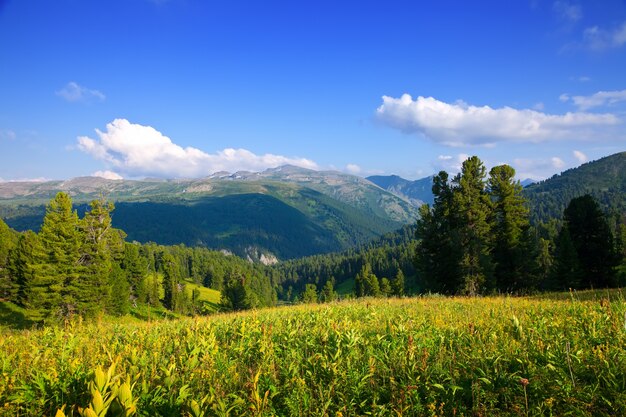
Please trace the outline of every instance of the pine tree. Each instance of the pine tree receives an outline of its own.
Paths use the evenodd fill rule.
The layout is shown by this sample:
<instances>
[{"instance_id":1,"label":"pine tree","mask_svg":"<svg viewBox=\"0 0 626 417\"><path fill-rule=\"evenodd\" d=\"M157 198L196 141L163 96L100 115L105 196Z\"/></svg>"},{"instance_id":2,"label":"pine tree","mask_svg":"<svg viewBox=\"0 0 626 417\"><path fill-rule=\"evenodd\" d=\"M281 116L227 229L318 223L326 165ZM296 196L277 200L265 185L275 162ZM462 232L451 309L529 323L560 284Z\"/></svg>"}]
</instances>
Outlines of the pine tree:
<instances>
[{"instance_id":1,"label":"pine tree","mask_svg":"<svg viewBox=\"0 0 626 417\"><path fill-rule=\"evenodd\" d=\"M249 289L246 285L245 278L234 272L232 272L225 286L221 299L220 305L222 310L229 311L237 311L249 309L253 307L254 303L252 299L252 295Z\"/></svg>"},{"instance_id":2,"label":"pine tree","mask_svg":"<svg viewBox=\"0 0 626 417\"><path fill-rule=\"evenodd\" d=\"M109 296L106 307L106 311L110 314L119 316L128 314L130 307L129 299L130 295L130 287L125 273L117 263L113 263L111 269L108 280L110 289Z\"/></svg>"},{"instance_id":3,"label":"pine tree","mask_svg":"<svg viewBox=\"0 0 626 417\"><path fill-rule=\"evenodd\" d=\"M545 288L556 291L563 291L569 289L576 289L581 287L581 283L583 276L583 271L581 268L576 249L570 236L569 228L564 225L561 230L557 238L555 252L551 272Z\"/></svg>"},{"instance_id":4,"label":"pine tree","mask_svg":"<svg viewBox=\"0 0 626 417\"><path fill-rule=\"evenodd\" d=\"M321 302L330 302L334 301L338 298L338 294L334 289L334 278L330 277L326 282L320 293L319 297Z\"/></svg>"},{"instance_id":5,"label":"pine tree","mask_svg":"<svg viewBox=\"0 0 626 417\"><path fill-rule=\"evenodd\" d=\"M147 263L146 259L140 256L140 246L137 244L129 243L125 243L123 256L121 262L121 266L127 275L127 279L130 285L131 297L132 301L146 302L147 298L147 291L145 279L147 274Z\"/></svg>"},{"instance_id":6,"label":"pine tree","mask_svg":"<svg viewBox=\"0 0 626 417\"><path fill-rule=\"evenodd\" d=\"M1 218L0 220L0 299L14 300L17 292L17 284L9 272L9 266L10 254L17 245L18 237L17 233L11 229L9 227Z\"/></svg>"},{"instance_id":7,"label":"pine tree","mask_svg":"<svg viewBox=\"0 0 626 417\"><path fill-rule=\"evenodd\" d=\"M300 298L300 302L305 303L317 303L318 299L317 290L315 284L306 284L305 286L305 290L302 294Z\"/></svg>"},{"instance_id":8,"label":"pine tree","mask_svg":"<svg viewBox=\"0 0 626 417\"><path fill-rule=\"evenodd\" d=\"M80 228L82 236L81 255L80 260L81 270L80 277L69 285L67 289L76 301L79 312L86 316L93 316L104 311L106 305L109 301L111 293L111 288L109 280L114 263L120 258L124 247L123 238L119 231L112 228L110 214L114 207L112 203L105 203L99 200L95 200L90 203L90 210L86 212L84 217L80 222Z\"/></svg>"},{"instance_id":9,"label":"pine tree","mask_svg":"<svg viewBox=\"0 0 626 417\"><path fill-rule=\"evenodd\" d=\"M525 268L529 261L527 252L532 245L527 234L529 227L529 211L525 204L526 201L522 195L522 187L519 182L514 180L515 170L507 165L500 165L491 169L488 184L489 193L493 203L493 209L490 220L493 238L492 259L495 265L494 274L496 287L501 291L512 291L525 287L528 283L529 277Z\"/></svg>"},{"instance_id":10,"label":"pine tree","mask_svg":"<svg viewBox=\"0 0 626 417\"><path fill-rule=\"evenodd\" d=\"M21 306L29 310L34 310L36 303L33 292L33 287L35 283L35 254L40 250L35 246L39 245L39 240L37 235L31 231L26 231L20 235L15 248L10 253L8 269L14 288L14 297L12 301ZM33 317L40 321L43 317Z\"/></svg>"},{"instance_id":11,"label":"pine tree","mask_svg":"<svg viewBox=\"0 0 626 417\"><path fill-rule=\"evenodd\" d=\"M379 281L375 274L372 273L370 263L365 263L360 271L355 278L355 290L357 297L372 296L376 297L380 295Z\"/></svg>"},{"instance_id":12,"label":"pine tree","mask_svg":"<svg viewBox=\"0 0 626 417\"><path fill-rule=\"evenodd\" d=\"M420 215L416 227L416 235L418 242L416 253L416 265L422 290L448 294L456 293L461 285L460 278L461 249L459 241L458 225L459 215L454 200L454 190L449 182L449 177L445 171L441 171L433 180L432 190L434 195L434 203L432 209L426 204L419 207Z\"/></svg>"},{"instance_id":13,"label":"pine tree","mask_svg":"<svg viewBox=\"0 0 626 417\"><path fill-rule=\"evenodd\" d=\"M602 212L597 202L589 194L572 199L564 212L564 227L567 228L576 252L583 277L582 285L586 287L603 288L617 286L615 269L619 262L619 258L615 250L614 240L606 217Z\"/></svg>"},{"instance_id":14,"label":"pine tree","mask_svg":"<svg viewBox=\"0 0 626 417\"><path fill-rule=\"evenodd\" d=\"M36 245L34 275L31 285L31 303L36 317L40 319L58 319L70 316L78 312L76 294L73 289L80 277L81 269L79 262L80 256L81 236L79 230L79 220L76 211L72 209L72 202L70 196L60 191L49 203L39 235L40 245Z\"/></svg>"},{"instance_id":15,"label":"pine tree","mask_svg":"<svg viewBox=\"0 0 626 417\"><path fill-rule=\"evenodd\" d=\"M172 255L165 253L162 258L163 264L163 289L164 291L163 306L173 311L177 311L180 307L179 302L179 289L180 279L179 272L176 267L175 261Z\"/></svg>"},{"instance_id":16,"label":"pine tree","mask_svg":"<svg viewBox=\"0 0 626 417\"><path fill-rule=\"evenodd\" d=\"M405 279L404 274L401 269L398 269L397 273L395 277L391 282L391 286L393 295L399 297L400 297L404 296L405 292Z\"/></svg>"},{"instance_id":17,"label":"pine tree","mask_svg":"<svg viewBox=\"0 0 626 417\"><path fill-rule=\"evenodd\" d=\"M380 280L379 286L380 290L380 294L384 297L388 297L392 295L393 291L392 290L391 284L388 278L384 277L383 276Z\"/></svg>"},{"instance_id":18,"label":"pine tree","mask_svg":"<svg viewBox=\"0 0 626 417\"><path fill-rule=\"evenodd\" d=\"M461 173L455 177L453 181L457 186L454 193L454 205L458 211L459 244L462 252L460 266L461 274L460 278L462 283L461 288L462 292L471 295L477 294L490 285L490 280L492 276L492 267L490 255L490 229L488 221L488 217L491 211L491 203L488 195L485 190L485 167L477 156L473 156L463 162Z\"/></svg>"}]
</instances>

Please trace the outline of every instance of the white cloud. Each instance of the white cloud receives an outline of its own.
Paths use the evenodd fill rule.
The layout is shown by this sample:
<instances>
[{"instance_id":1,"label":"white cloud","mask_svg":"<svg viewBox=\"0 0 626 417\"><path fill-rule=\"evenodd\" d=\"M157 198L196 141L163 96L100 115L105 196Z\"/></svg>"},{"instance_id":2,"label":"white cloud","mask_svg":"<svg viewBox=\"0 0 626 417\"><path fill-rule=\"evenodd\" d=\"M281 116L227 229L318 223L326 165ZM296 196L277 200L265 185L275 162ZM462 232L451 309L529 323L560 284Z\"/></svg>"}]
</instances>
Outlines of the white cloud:
<instances>
[{"instance_id":1,"label":"white cloud","mask_svg":"<svg viewBox=\"0 0 626 417\"><path fill-rule=\"evenodd\" d=\"M555 156L550 158L539 158L535 159L523 158L515 158L511 164L516 171L516 177L520 179L530 178L536 180L541 180L551 176L558 172L562 171L566 164L561 158Z\"/></svg>"},{"instance_id":2,"label":"white cloud","mask_svg":"<svg viewBox=\"0 0 626 417\"><path fill-rule=\"evenodd\" d=\"M81 86L75 82L72 81L67 83L60 91L56 91L56 95L64 99L69 102L83 102L100 101L104 101L106 97L103 93L97 90L91 89Z\"/></svg>"},{"instance_id":3,"label":"white cloud","mask_svg":"<svg viewBox=\"0 0 626 417\"><path fill-rule=\"evenodd\" d=\"M110 180L122 180L123 178L122 176L114 172L109 170L104 170L106 171L97 171L91 174L93 175L91 176L98 177Z\"/></svg>"},{"instance_id":4,"label":"white cloud","mask_svg":"<svg viewBox=\"0 0 626 417\"><path fill-rule=\"evenodd\" d=\"M533 108L534 110L543 111L545 108L545 104L543 102L539 102L535 104L534 103Z\"/></svg>"},{"instance_id":5,"label":"white cloud","mask_svg":"<svg viewBox=\"0 0 626 417\"><path fill-rule=\"evenodd\" d=\"M588 161L588 159L587 155L582 152L578 150L574 150L573 153L574 157L581 163L584 163Z\"/></svg>"},{"instance_id":6,"label":"white cloud","mask_svg":"<svg viewBox=\"0 0 626 417\"><path fill-rule=\"evenodd\" d=\"M355 174L355 175L360 173L361 171L361 167L355 164L347 164L345 168L345 169L348 173Z\"/></svg>"},{"instance_id":7,"label":"white cloud","mask_svg":"<svg viewBox=\"0 0 626 417\"><path fill-rule=\"evenodd\" d=\"M597 26L586 28L583 33L583 46L591 50L600 51L612 48L618 48L626 44L626 22L623 22L621 25L612 29L604 29Z\"/></svg>"},{"instance_id":8,"label":"white cloud","mask_svg":"<svg viewBox=\"0 0 626 417\"><path fill-rule=\"evenodd\" d=\"M553 3L553 9L557 14L561 18L570 22L574 23L578 21L582 18L582 7L577 4L572 4L567 1L558 0Z\"/></svg>"},{"instance_id":9,"label":"white cloud","mask_svg":"<svg viewBox=\"0 0 626 417\"><path fill-rule=\"evenodd\" d=\"M233 171L243 170L256 171L288 164L313 169L317 169L317 163L303 158L292 158L271 154L257 155L245 149L235 149L229 148L210 154L193 147L184 148L172 142L170 138L151 127L132 123L124 119L117 119L107 124L105 133L96 129L98 140L84 136L78 137L78 149L114 167L116 172L132 177L141 176L152 176L172 178L205 176L218 171Z\"/></svg>"},{"instance_id":10,"label":"white cloud","mask_svg":"<svg viewBox=\"0 0 626 417\"><path fill-rule=\"evenodd\" d=\"M621 102L626 101L626 89L619 91L600 91L589 96L571 96L567 94L561 94L560 99L562 102L572 101L581 111L585 111L591 108L601 106L612 105Z\"/></svg>"},{"instance_id":11,"label":"white cloud","mask_svg":"<svg viewBox=\"0 0 626 417\"><path fill-rule=\"evenodd\" d=\"M452 173L456 173L461 171L462 166L463 162L469 158L469 155L464 153L460 153L454 156L448 155L439 155L436 162L432 164L437 172L443 170Z\"/></svg>"},{"instance_id":12,"label":"white cloud","mask_svg":"<svg viewBox=\"0 0 626 417\"><path fill-rule=\"evenodd\" d=\"M432 97L419 97L414 100L407 93L398 98L383 96L383 103L377 110L378 119L390 126L406 133L417 133L425 135L434 141L450 146L477 145L492 145L498 142L541 142L560 139L597 139L605 128L619 124L620 120L614 114L598 114L578 112L554 115L528 109L519 110L510 107L494 108L487 106L480 107L458 102L452 104L440 101Z\"/></svg>"}]
</instances>

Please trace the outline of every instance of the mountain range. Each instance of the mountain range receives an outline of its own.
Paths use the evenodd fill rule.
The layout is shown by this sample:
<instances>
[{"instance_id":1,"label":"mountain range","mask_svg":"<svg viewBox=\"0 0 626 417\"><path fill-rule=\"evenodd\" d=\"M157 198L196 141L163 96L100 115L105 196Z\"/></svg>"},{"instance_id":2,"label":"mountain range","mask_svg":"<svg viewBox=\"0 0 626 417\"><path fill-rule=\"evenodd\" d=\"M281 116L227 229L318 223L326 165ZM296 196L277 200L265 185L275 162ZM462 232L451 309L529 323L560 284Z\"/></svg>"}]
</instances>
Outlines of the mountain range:
<instances>
[{"instance_id":1,"label":"mountain range","mask_svg":"<svg viewBox=\"0 0 626 417\"><path fill-rule=\"evenodd\" d=\"M89 201L100 198L115 202L116 208L112 215L115 226L127 231L129 240L167 244L199 245L214 249L222 249L255 261L272 262L317 254L339 251L362 245L377 237L416 221L418 205L434 202L431 190L432 176L413 181L406 180L396 175L363 178L334 171L317 171L291 166L284 166L260 172L216 173L207 178L170 180L151 179L141 180L110 180L94 177L82 177L64 181L0 183L0 216L16 230L39 229L47 203L59 190L70 194L80 215L87 210ZM533 223L562 217L563 210L572 198L588 193L595 196L606 213L626 214L626 151L582 165L538 183L527 185L523 192L528 200Z\"/></svg>"},{"instance_id":2,"label":"mountain range","mask_svg":"<svg viewBox=\"0 0 626 417\"><path fill-rule=\"evenodd\" d=\"M406 200L387 191L362 178L333 171L315 171L292 166L285 166L260 172L217 173L204 179L174 180L111 180L95 177L82 177L64 181L0 183L0 216L16 230L39 229L45 210L45 204L59 191L67 192L72 198L80 215L86 210L88 201L99 198L115 202L116 208L112 215L114 226L127 231L129 240L148 241L169 245L182 243L226 250L251 259L286 259L341 250L365 243L376 237L414 221L417 215L416 207Z\"/></svg>"}]
</instances>

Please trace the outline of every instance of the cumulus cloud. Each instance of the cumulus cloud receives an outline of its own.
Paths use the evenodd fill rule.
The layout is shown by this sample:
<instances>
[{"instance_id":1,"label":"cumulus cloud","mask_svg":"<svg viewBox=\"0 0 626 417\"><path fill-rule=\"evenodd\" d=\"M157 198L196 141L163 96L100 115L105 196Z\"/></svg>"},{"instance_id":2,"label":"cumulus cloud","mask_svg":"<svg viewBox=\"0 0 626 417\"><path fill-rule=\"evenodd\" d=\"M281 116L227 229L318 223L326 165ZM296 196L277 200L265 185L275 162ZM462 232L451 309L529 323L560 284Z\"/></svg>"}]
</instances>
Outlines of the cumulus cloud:
<instances>
[{"instance_id":1,"label":"cumulus cloud","mask_svg":"<svg viewBox=\"0 0 626 417\"><path fill-rule=\"evenodd\" d=\"M595 26L585 29L583 33L583 41L582 46L595 51L602 51L608 49L622 47L626 42L626 22L623 22L621 25L611 29L606 29Z\"/></svg>"},{"instance_id":2,"label":"cumulus cloud","mask_svg":"<svg viewBox=\"0 0 626 417\"><path fill-rule=\"evenodd\" d=\"M626 101L626 89L619 91L600 91L588 96L571 96L568 94L563 94L559 97L561 101L566 102L570 101L578 107L582 112L592 108L609 105L613 105L620 102Z\"/></svg>"},{"instance_id":3,"label":"cumulus cloud","mask_svg":"<svg viewBox=\"0 0 626 417\"><path fill-rule=\"evenodd\" d=\"M493 145L498 142L530 142L534 143L565 138L570 139L583 139L598 138L604 129L619 124L620 120L614 114L597 114L580 112L555 115L528 109L519 110L509 107L497 108L469 105L463 102L447 103L431 97L419 97L414 100L407 93L398 98L383 96L383 103L376 111L378 119L389 126L405 132L422 134L436 142L451 146L476 145Z\"/></svg>"},{"instance_id":4,"label":"cumulus cloud","mask_svg":"<svg viewBox=\"0 0 626 417\"><path fill-rule=\"evenodd\" d=\"M567 1L558 0L553 3L553 9L555 12L561 19L574 23L580 20L583 15L581 6L577 4L573 4Z\"/></svg>"},{"instance_id":5,"label":"cumulus cloud","mask_svg":"<svg viewBox=\"0 0 626 417\"><path fill-rule=\"evenodd\" d=\"M97 177L98 177L110 180L122 180L123 178L122 176L114 172L109 170L104 170L106 171L97 171L92 174L92 176Z\"/></svg>"},{"instance_id":6,"label":"cumulus cloud","mask_svg":"<svg viewBox=\"0 0 626 417\"><path fill-rule=\"evenodd\" d=\"M588 161L588 157L582 152L578 150L574 150L573 153L574 157L581 163L584 163Z\"/></svg>"},{"instance_id":7,"label":"cumulus cloud","mask_svg":"<svg viewBox=\"0 0 626 417\"><path fill-rule=\"evenodd\" d=\"M544 179L552 175L557 171L562 171L566 164L560 157L554 156L550 158L539 158L535 159L529 158L518 158L513 160L511 164L516 171L516 177L522 179L530 178L536 180Z\"/></svg>"},{"instance_id":8,"label":"cumulus cloud","mask_svg":"<svg viewBox=\"0 0 626 417\"><path fill-rule=\"evenodd\" d=\"M69 102L82 102L103 101L107 98L103 93L99 91L94 89L90 89L80 85L77 83L72 81L67 83L61 90L56 91L56 95L60 97Z\"/></svg>"},{"instance_id":9,"label":"cumulus cloud","mask_svg":"<svg viewBox=\"0 0 626 417\"><path fill-rule=\"evenodd\" d=\"M96 129L97 139L84 136L78 137L78 148L97 159L105 162L115 169L115 171L130 177L151 176L173 178L205 176L218 171L228 171L232 172L240 170L258 171L287 164L313 169L317 168L316 162L302 158L292 158L271 154L257 155L245 149L235 149L229 148L210 154L193 147L184 148L174 143L171 139L152 127L132 123L124 119L117 119L108 124L104 132Z\"/></svg>"},{"instance_id":10,"label":"cumulus cloud","mask_svg":"<svg viewBox=\"0 0 626 417\"><path fill-rule=\"evenodd\" d=\"M345 169L347 172L355 175L360 173L361 172L361 168L359 165L353 164L347 164L345 168Z\"/></svg>"}]
</instances>

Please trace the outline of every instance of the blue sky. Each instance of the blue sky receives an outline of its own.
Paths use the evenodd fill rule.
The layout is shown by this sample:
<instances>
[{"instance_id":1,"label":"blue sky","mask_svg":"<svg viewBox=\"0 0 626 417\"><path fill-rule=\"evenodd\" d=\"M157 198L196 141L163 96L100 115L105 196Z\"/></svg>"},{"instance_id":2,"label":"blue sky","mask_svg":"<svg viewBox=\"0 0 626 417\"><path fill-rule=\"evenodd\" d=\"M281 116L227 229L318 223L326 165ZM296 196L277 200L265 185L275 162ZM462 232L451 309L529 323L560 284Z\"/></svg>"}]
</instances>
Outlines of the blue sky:
<instances>
[{"instance_id":1,"label":"blue sky","mask_svg":"<svg viewBox=\"0 0 626 417\"><path fill-rule=\"evenodd\" d=\"M517 169L519 178L544 178L589 160L626 150L626 4L623 0L581 1L364 1L352 2L310 1L218 2L194 0L53 1L0 0L0 178L5 181L23 179L59 179L96 174L112 178L167 177L199 177L221 170L259 170L287 163L320 169L336 169L360 175L393 173L416 179L444 169L454 171L466 155L478 155L489 166L507 162Z\"/></svg>"}]
</instances>

